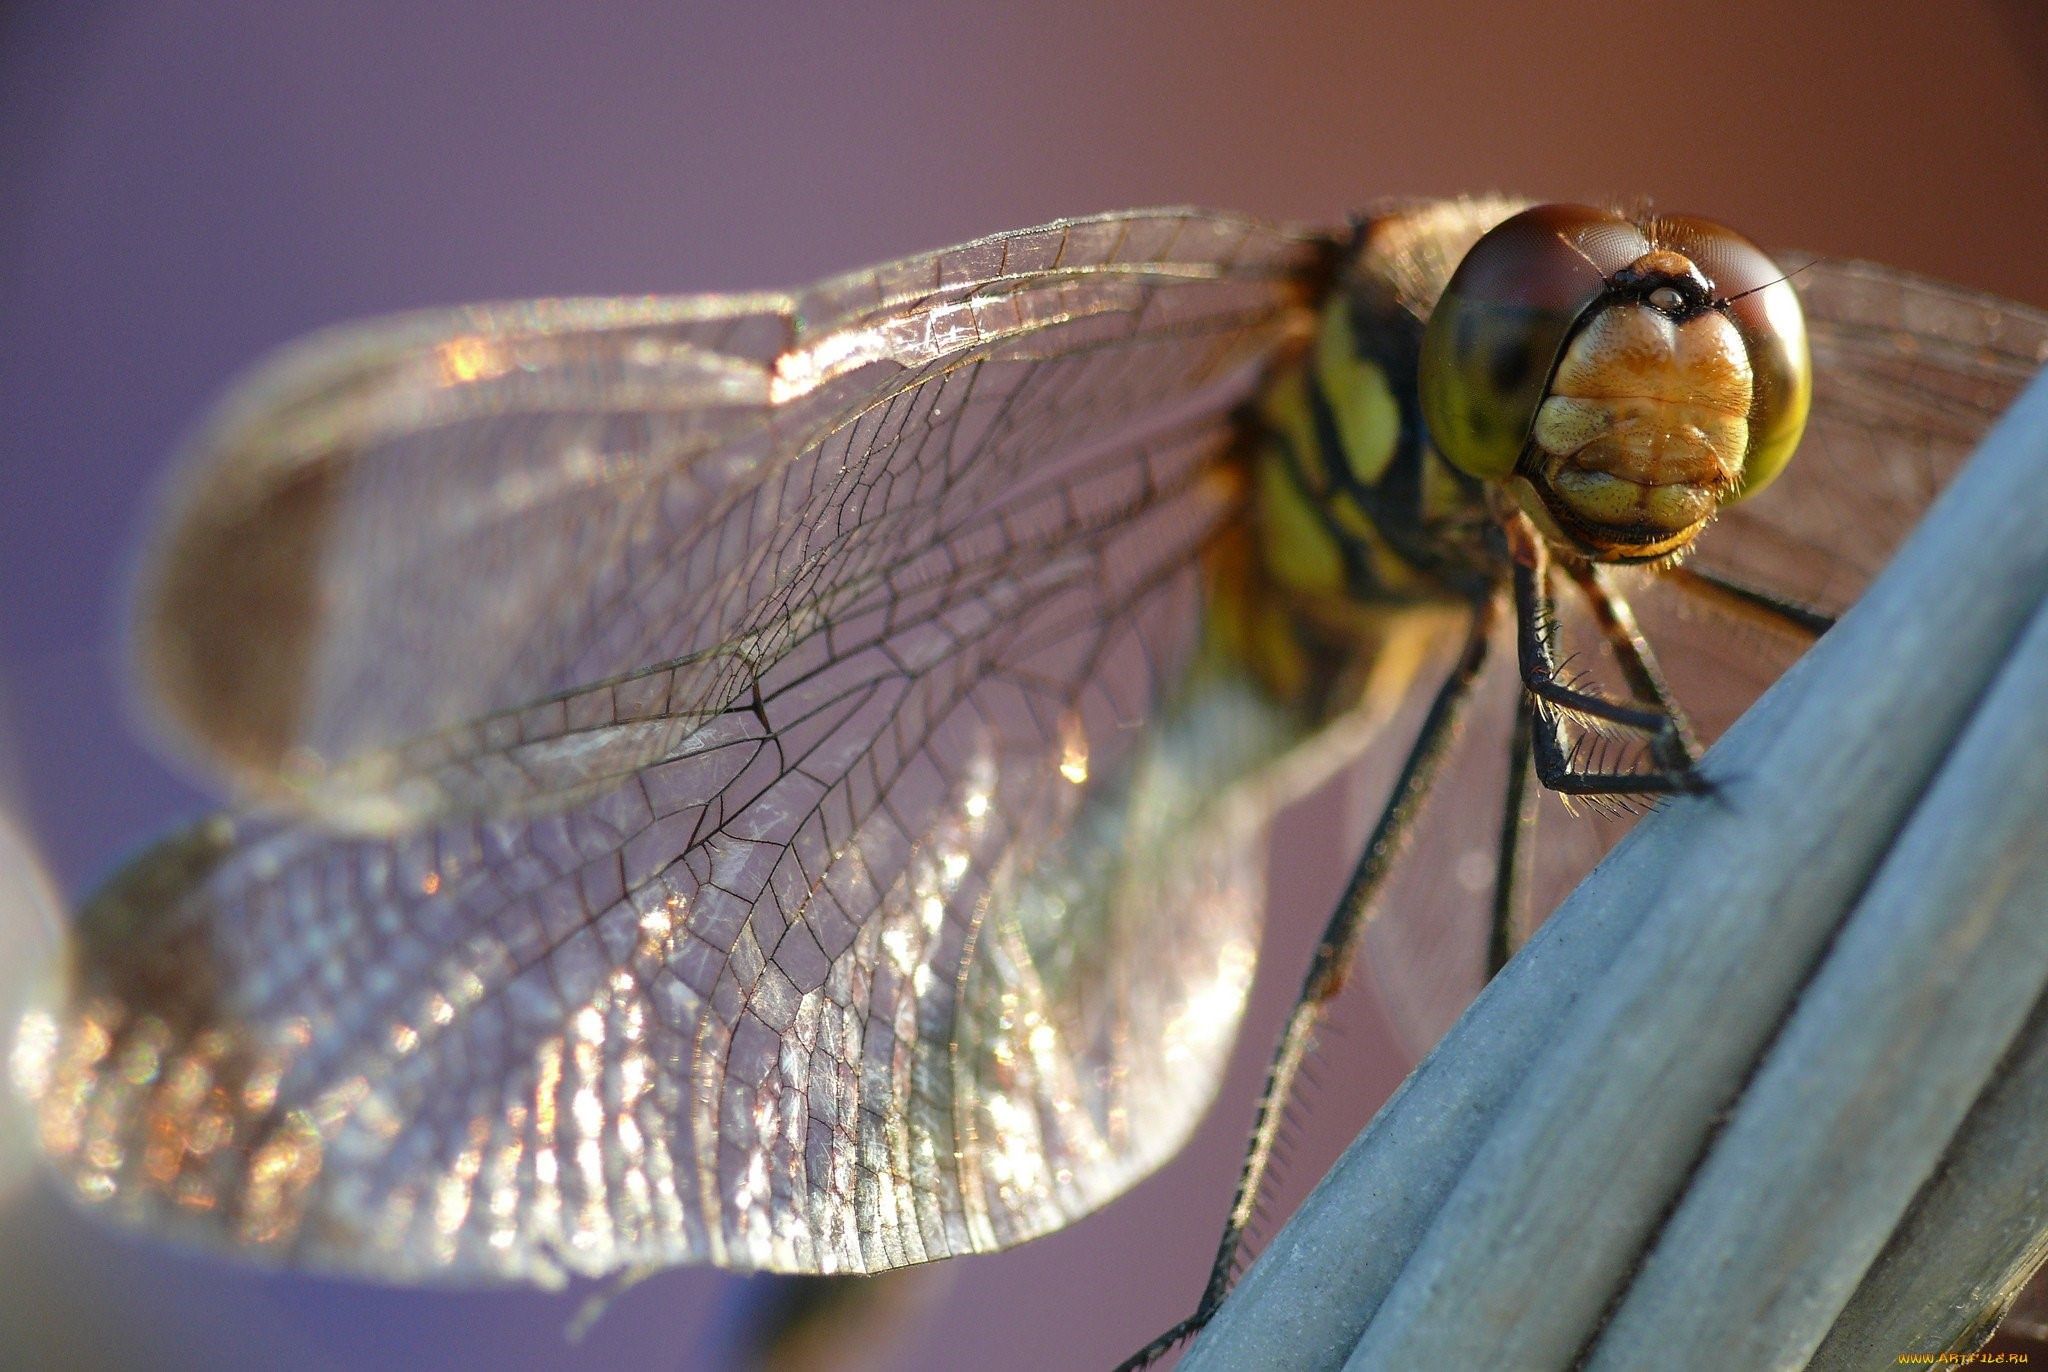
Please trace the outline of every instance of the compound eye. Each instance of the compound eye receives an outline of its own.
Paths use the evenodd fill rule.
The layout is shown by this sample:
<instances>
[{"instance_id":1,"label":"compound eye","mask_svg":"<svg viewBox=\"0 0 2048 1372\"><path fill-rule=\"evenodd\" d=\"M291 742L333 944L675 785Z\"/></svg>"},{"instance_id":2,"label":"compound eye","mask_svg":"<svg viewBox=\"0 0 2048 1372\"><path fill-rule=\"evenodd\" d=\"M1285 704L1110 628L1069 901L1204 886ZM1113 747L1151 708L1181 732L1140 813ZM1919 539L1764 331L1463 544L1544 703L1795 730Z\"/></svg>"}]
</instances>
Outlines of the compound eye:
<instances>
[{"instance_id":1,"label":"compound eye","mask_svg":"<svg viewBox=\"0 0 2048 1372\"><path fill-rule=\"evenodd\" d=\"M1505 479L1516 467L1564 346L1581 316L1608 292L1609 278L1653 249L1636 225L1614 212L1576 205L1540 205L1509 218L1481 237L1460 262L1424 329L1419 378L1421 404L1433 443L1446 460L1475 478Z\"/></svg>"},{"instance_id":2,"label":"compound eye","mask_svg":"<svg viewBox=\"0 0 2048 1372\"><path fill-rule=\"evenodd\" d=\"M1754 397L1749 417L1750 442L1736 489L1723 499L1723 505L1756 494L1782 472L1800 441L1811 407L1812 379L1808 338L1798 297L1786 273L1748 238L1714 221L1684 216L1660 217L1655 225L1660 246L1679 252L1695 263L1712 286L1712 303L1732 322L1743 340L1752 376Z\"/></svg>"}]
</instances>

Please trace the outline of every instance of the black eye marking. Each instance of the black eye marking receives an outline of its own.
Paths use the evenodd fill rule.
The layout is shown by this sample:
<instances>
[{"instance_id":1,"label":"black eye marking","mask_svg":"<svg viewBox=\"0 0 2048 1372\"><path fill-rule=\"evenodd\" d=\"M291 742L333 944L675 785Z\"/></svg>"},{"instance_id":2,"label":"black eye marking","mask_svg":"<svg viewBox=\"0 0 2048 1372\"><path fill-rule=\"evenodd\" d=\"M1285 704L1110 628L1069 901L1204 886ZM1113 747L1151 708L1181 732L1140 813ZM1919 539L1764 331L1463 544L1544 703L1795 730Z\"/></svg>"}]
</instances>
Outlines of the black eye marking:
<instances>
[{"instance_id":1,"label":"black eye marking","mask_svg":"<svg viewBox=\"0 0 2048 1372\"><path fill-rule=\"evenodd\" d=\"M1488 362L1488 377L1496 391L1504 393L1512 392L1527 378L1532 364L1531 351L1525 339L1511 339L1504 341L1493 350Z\"/></svg>"}]
</instances>

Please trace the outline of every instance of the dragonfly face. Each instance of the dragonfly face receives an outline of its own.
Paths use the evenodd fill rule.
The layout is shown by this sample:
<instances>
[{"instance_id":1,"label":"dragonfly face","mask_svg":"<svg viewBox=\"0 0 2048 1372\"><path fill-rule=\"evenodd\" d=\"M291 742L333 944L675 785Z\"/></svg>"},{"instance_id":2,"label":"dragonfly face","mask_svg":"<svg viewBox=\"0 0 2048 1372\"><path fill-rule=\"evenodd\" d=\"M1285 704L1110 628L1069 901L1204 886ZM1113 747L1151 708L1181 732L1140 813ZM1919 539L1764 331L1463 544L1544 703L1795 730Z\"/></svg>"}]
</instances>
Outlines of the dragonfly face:
<instances>
[{"instance_id":1,"label":"dragonfly face","mask_svg":"<svg viewBox=\"0 0 2048 1372\"><path fill-rule=\"evenodd\" d=\"M1424 320L1465 251L1517 205L1464 202L1385 215L1348 258L1341 238L1194 212L1127 213L1006 234L781 295L488 307L358 326L310 341L243 384L202 437L146 571L137 637L157 716L239 808L145 854L86 905L64 998L24 1024L16 1077L38 1103L44 1150L81 1202L112 1216L256 1257L398 1281L540 1281L683 1261L796 1272L870 1271L1021 1242L1100 1206L1171 1154L1209 1102L1257 951L1266 822L1289 795L1350 761L1437 649L1497 595L1511 552L1488 483L1525 483L1521 512L1584 550L1621 528L1624 560L1698 525L1693 495L1623 493L1661 443L1593 435L1582 410L1526 415L1507 468L1431 457L1458 425L1492 442L1494 419L1426 424ZM1737 392L1723 349L1671 342L1707 444L1668 486L1710 490L1719 517L1687 568L1838 609L2037 362L2040 317L1871 269L1824 263L1803 274L1818 378L1806 455L1782 465L1798 427L1796 344L1759 354L1736 307L1784 315L1761 280L1733 289L1706 247L1685 254L1750 350L1746 456L1731 460ZM1637 606L1672 634L1665 665L1722 673L1737 705L1797 650L1740 616L1671 617L1661 576ZM1576 324L1579 307L1527 369L1591 377L1570 399L1627 419L1614 373L1632 346ZM1693 273L1654 261L1616 289L1690 339ZM1520 394L1516 369L1454 367ZM1495 296L1474 289L1475 331L1492 329Z\"/></svg>"},{"instance_id":2,"label":"dragonfly face","mask_svg":"<svg viewBox=\"0 0 2048 1372\"><path fill-rule=\"evenodd\" d=\"M1445 458L1472 475L1507 482L1521 507L1557 544L1597 561L1650 561L1680 553L1723 504L1763 489L1790 457L1803 430L1812 390L1804 320L1791 284L1766 256L1731 230L1697 218L1629 218L1587 207L1551 205L1526 210L1492 229L1466 254L1432 314L1423 345L1421 404Z\"/></svg>"}]
</instances>

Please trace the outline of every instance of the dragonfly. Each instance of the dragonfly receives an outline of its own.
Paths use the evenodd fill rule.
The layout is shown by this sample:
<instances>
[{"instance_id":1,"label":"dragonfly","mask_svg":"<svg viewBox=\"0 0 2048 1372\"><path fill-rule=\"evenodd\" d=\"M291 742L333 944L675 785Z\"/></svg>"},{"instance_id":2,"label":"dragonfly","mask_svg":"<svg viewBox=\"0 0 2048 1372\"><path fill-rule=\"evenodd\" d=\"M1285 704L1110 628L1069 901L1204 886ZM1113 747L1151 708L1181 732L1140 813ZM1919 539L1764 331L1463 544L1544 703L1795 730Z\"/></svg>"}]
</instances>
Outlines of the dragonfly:
<instances>
[{"instance_id":1,"label":"dragonfly","mask_svg":"<svg viewBox=\"0 0 2048 1372\"><path fill-rule=\"evenodd\" d=\"M84 1207L123 1222L253 1259L395 1283L554 1283L689 1263L793 1274L866 1274L1017 1244L1086 1216L1170 1158L1211 1102L1254 974L1268 837L1293 800L1379 754L1401 759L1275 1057L1238 1194L1196 1312L1133 1359L1149 1360L1200 1324L1228 1287L1293 1082L1363 938L1418 1043L1427 1042L1640 805L1712 789L1706 745L1855 595L2048 351L2048 315L1863 262L1775 260L1720 225L1686 216L1486 198L1388 203L1326 231L1188 209L1117 213L1016 230L784 293L484 305L346 326L294 345L234 387L192 446L143 560L133 622L133 670L168 749L224 788L231 808L143 852L83 904L61 993L22 1021L12 1066L56 1175Z\"/></svg>"}]
</instances>

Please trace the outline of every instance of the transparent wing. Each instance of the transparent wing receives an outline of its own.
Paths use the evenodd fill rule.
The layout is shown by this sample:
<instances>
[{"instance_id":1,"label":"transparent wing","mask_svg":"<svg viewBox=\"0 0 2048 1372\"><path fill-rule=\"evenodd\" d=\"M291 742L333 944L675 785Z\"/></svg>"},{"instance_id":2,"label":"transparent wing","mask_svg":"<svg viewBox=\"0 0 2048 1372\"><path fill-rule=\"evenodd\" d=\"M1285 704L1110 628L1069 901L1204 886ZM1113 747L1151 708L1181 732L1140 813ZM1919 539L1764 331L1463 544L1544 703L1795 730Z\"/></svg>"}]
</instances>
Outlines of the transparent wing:
<instances>
[{"instance_id":1,"label":"transparent wing","mask_svg":"<svg viewBox=\"0 0 2048 1372\"><path fill-rule=\"evenodd\" d=\"M1732 508L1702 535L1688 566L1704 567L1835 615L1853 602L2005 408L2048 358L2048 313L1872 264L1823 260L1795 273L1811 331L1816 396L1807 436L1782 478L1754 499ZM1406 864L1410 874L1455 873L1456 882L1396 878L1368 935L1368 953L1388 1011L1418 1055L1435 1042L1483 985L1487 922L1515 688L1512 642L1499 641L1467 733L1429 805L1421 859ZM1639 572L1617 577L1683 704L1707 741L1715 738L1805 649L1806 637L1743 615L1671 578ZM1604 814L1545 795L1538 815L1525 915L1532 924L1546 915L1631 825L1632 816ZM1561 595L1566 649L1579 653L1571 667L1612 692L1623 682L1569 591Z\"/></svg>"},{"instance_id":2,"label":"transparent wing","mask_svg":"<svg viewBox=\"0 0 2048 1372\"><path fill-rule=\"evenodd\" d=\"M655 440L647 388L622 384L642 334L541 328L561 367L463 363L511 390L457 388L461 413L424 406L346 444L308 440L347 497L295 521L289 478L264 478L247 500L192 490L183 516L223 503L265 558L318 590L245 612L264 625L303 624L290 751L339 738L314 808L360 821L366 803L435 819L388 833L341 833L303 819L220 819L142 859L92 901L79 926L71 1000L30 1035L45 1146L81 1197L112 1214L268 1256L390 1280L540 1279L682 1260L794 1271L871 1270L1015 1242L1098 1205L1176 1147L1211 1092L1251 973L1269 764L1296 739L1254 688L1197 662L1205 568L1235 526L1229 412L1271 353L1295 336L1321 243L1185 213L1113 219L1006 237L835 284L796 306L669 309L660 329L713 330L724 360L768 320L791 332L736 419L684 388ZM164 567L236 597L242 572L184 564L227 545L173 534ZM206 629L189 613L182 637L254 654L233 626ZM332 344L298 373L359 376ZM439 622L463 648L407 652ZM259 461L224 446L221 481Z\"/></svg>"},{"instance_id":3,"label":"transparent wing","mask_svg":"<svg viewBox=\"0 0 2048 1372\"><path fill-rule=\"evenodd\" d=\"M1214 410L1207 391L1299 326L1305 284L1329 250L1326 241L1215 215L1174 211L1115 215L1011 233L846 276L794 295L542 302L399 318L318 335L245 381L199 438L137 596L139 662L158 713L190 756L259 800L377 831L438 815L549 807L687 748L692 732L740 696L760 669L822 626L896 595L906 556L961 539L997 492L1061 479L1044 454L1110 442L1177 400Z\"/></svg>"}]
</instances>

